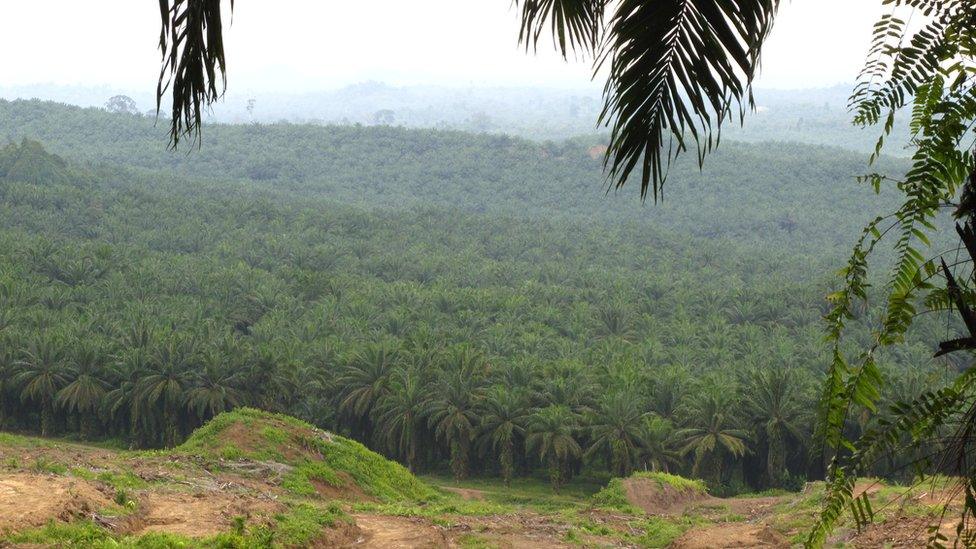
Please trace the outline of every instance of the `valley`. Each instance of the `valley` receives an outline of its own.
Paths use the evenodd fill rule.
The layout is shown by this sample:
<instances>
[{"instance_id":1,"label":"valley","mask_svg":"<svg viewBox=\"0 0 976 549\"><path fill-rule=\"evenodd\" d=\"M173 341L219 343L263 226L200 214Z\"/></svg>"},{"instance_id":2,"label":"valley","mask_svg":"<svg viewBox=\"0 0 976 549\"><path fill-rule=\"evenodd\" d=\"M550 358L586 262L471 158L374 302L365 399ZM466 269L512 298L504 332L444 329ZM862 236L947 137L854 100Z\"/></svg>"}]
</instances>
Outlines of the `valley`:
<instances>
[{"instance_id":1,"label":"valley","mask_svg":"<svg viewBox=\"0 0 976 549\"><path fill-rule=\"evenodd\" d=\"M851 234L894 203L891 195L852 182L861 162L859 154L811 145L726 143L701 173L693 162L676 165L665 202L653 204L604 190L595 137L542 143L512 137L405 128L292 125L208 127L208 145L185 155L169 153L151 119L35 101L0 102L0 130L12 139L0 152L0 426L1 453L5 543L153 547L194 546L546 547L785 546L800 543L818 513L825 464L814 450L819 389L829 354L823 340L824 297L839 282L829 274L849 251ZM952 382L958 361L931 358L946 317L925 316L901 343L879 354L882 373L895 389L886 405ZM876 464L869 473L888 482L892 501L911 483L906 454ZM360 463L331 463L322 446L334 435L357 449ZM914 535L933 509L911 503L895 536ZM873 318L852 319L852 342L870 341ZM846 526L834 541L857 544L862 534ZM889 417L881 413L851 427L864 430ZM299 423L306 434L291 439L278 431ZM240 424L277 421L266 433ZM903 160L884 158L887 169L905 170Z\"/></svg>"}]
</instances>

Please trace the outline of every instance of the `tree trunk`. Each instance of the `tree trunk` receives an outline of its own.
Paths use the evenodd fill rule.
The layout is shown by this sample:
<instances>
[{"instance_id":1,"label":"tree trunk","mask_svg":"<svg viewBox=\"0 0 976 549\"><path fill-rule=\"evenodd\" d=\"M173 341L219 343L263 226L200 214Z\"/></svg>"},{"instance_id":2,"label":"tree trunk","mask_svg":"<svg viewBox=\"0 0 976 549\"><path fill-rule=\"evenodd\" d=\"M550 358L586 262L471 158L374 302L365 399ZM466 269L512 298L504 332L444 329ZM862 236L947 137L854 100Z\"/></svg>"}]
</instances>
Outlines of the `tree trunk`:
<instances>
[{"instance_id":1,"label":"tree trunk","mask_svg":"<svg viewBox=\"0 0 976 549\"><path fill-rule=\"evenodd\" d=\"M416 456L417 452L416 445L416 432L411 433L411 437L409 443L408 442L407 459L408 468L411 473L416 473Z\"/></svg>"},{"instance_id":2,"label":"tree trunk","mask_svg":"<svg viewBox=\"0 0 976 549\"><path fill-rule=\"evenodd\" d=\"M467 475L467 450L465 446L455 439L451 444L451 468L456 482L464 479Z\"/></svg>"},{"instance_id":3,"label":"tree trunk","mask_svg":"<svg viewBox=\"0 0 976 549\"><path fill-rule=\"evenodd\" d=\"M52 434L54 419L54 412L53 407L49 399L45 399L42 403L41 418L41 434L44 438Z\"/></svg>"},{"instance_id":4,"label":"tree trunk","mask_svg":"<svg viewBox=\"0 0 976 549\"><path fill-rule=\"evenodd\" d=\"M506 487L510 486L511 480L513 476L514 468L514 451L512 442L510 441L503 446L500 457L500 470L504 483Z\"/></svg>"},{"instance_id":5,"label":"tree trunk","mask_svg":"<svg viewBox=\"0 0 976 549\"><path fill-rule=\"evenodd\" d=\"M785 469L784 460L784 455L785 451L783 443L782 437L777 434L770 433L767 455L767 481L771 487L777 487Z\"/></svg>"},{"instance_id":6,"label":"tree trunk","mask_svg":"<svg viewBox=\"0 0 976 549\"><path fill-rule=\"evenodd\" d=\"M92 410L82 416L79 421L82 438L86 440L92 440L96 434L96 419Z\"/></svg>"}]
</instances>

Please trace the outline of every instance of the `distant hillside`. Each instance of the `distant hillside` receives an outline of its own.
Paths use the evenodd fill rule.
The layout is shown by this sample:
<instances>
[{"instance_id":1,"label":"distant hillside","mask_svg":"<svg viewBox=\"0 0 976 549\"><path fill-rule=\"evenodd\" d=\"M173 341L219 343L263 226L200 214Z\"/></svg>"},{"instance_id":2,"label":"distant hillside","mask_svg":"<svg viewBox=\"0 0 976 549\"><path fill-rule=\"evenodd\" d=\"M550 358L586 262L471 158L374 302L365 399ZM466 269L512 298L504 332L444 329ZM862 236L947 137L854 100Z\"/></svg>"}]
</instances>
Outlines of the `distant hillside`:
<instances>
[{"instance_id":1,"label":"distant hillside","mask_svg":"<svg viewBox=\"0 0 976 549\"><path fill-rule=\"evenodd\" d=\"M597 124L603 100L598 86L576 89L495 87L395 86L377 82L362 82L337 89L302 93L269 93L247 94L232 87L224 99L215 104L208 116L211 121L224 123L279 122L343 125L385 125L515 135L540 141L557 140L583 135L607 134L606 128ZM731 123L725 130L726 137L749 142L780 141L836 146L866 154L873 150L880 129L853 127L847 105L852 85L839 85L829 88L786 90L759 89L755 91L757 110L748 114L742 127ZM0 98L39 98L87 107L103 107L108 99L117 94L131 95L143 113L156 105L152 90L130 91L99 87L37 85L0 88ZM903 157L902 145L907 142L907 126L900 119L889 142L888 153Z\"/></svg>"},{"instance_id":2,"label":"distant hillside","mask_svg":"<svg viewBox=\"0 0 976 549\"><path fill-rule=\"evenodd\" d=\"M154 127L152 119L40 102L0 102L0 136L40 139L54 152L79 161L158 170L185 178L254 182L281 191L298 192L364 207L446 206L467 211L551 215L653 225L684 234L762 240L765 246L781 241L800 246L849 244L852 232L886 206L865 186L857 187L853 178L869 170L862 155L830 148L778 143L751 145L726 141L707 161L701 173L690 154L673 169L662 204L641 204L635 184L607 193L600 160L588 150L600 141L584 139L545 145L510 137L403 128L293 125L208 125L201 150L167 151L164 127ZM903 164L887 162L871 169L903 170Z\"/></svg>"}]
</instances>

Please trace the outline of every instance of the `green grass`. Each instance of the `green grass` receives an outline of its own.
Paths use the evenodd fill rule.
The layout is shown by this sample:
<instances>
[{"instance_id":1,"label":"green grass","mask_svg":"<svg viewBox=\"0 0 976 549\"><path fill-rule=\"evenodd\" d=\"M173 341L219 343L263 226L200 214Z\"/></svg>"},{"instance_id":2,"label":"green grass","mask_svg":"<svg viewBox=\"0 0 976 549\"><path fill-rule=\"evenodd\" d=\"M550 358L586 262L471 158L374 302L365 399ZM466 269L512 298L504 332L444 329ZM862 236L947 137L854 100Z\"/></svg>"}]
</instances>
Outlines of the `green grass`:
<instances>
[{"instance_id":1,"label":"green grass","mask_svg":"<svg viewBox=\"0 0 976 549\"><path fill-rule=\"evenodd\" d=\"M415 517L421 517L443 526L451 524L449 516L484 516L516 513L518 509L514 507L485 501L463 500L456 498L448 497L443 499L419 504L415 504L407 502L387 503L380 503L362 502L353 504L352 508L358 512L363 512L394 516Z\"/></svg>"},{"instance_id":2,"label":"green grass","mask_svg":"<svg viewBox=\"0 0 976 549\"><path fill-rule=\"evenodd\" d=\"M240 408L230 412L222 413L197 430L181 445L169 452L178 454L199 456L210 459L246 459L258 461L272 460L297 467L284 480L285 488L295 495L308 496L315 492L310 480L316 479L334 486L342 486L344 482L341 473L346 474L366 494L388 502L411 500L424 501L437 497L433 490L415 477L404 467L370 450L358 442L336 435L327 435L309 424L290 416L269 413L249 408ZM258 433L250 447L240 448L221 434L237 423L245 425L249 431ZM289 460L283 456L287 448L292 456Z\"/></svg>"},{"instance_id":3,"label":"green grass","mask_svg":"<svg viewBox=\"0 0 976 549\"><path fill-rule=\"evenodd\" d=\"M197 547L205 549L270 549L306 547L323 533L325 529L335 528L342 523L351 523L351 519L336 503L321 507L305 504L295 505L286 512L275 516L272 525L246 525L241 517L229 531L214 536L198 539L167 533L151 533L139 536L117 536L87 520L70 523L51 522L44 526L0 537L0 544L33 544L59 547L105 549L169 549Z\"/></svg>"},{"instance_id":4,"label":"green grass","mask_svg":"<svg viewBox=\"0 0 976 549\"><path fill-rule=\"evenodd\" d=\"M458 488L476 490L480 491L485 501L496 504L515 508L520 507L528 508L540 512L557 512L569 509L577 509L587 507L590 496L602 487L602 481L587 477L577 477L560 489L559 493L554 493L548 478L534 477L520 477L513 479L511 485L506 487L498 478L471 478L458 481L449 476L441 475L425 475L420 478L428 484L448 488ZM454 496L445 490L446 496Z\"/></svg>"},{"instance_id":5,"label":"green grass","mask_svg":"<svg viewBox=\"0 0 976 549\"><path fill-rule=\"evenodd\" d=\"M31 436L19 435L7 432L0 432L0 446L26 448L50 448L62 446L76 446L97 448L118 451L123 451L127 447L123 440L116 439L98 440L94 441L81 439L75 436L52 437L42 438L35 435Z\"/></svg>"},{"instance_id":6,"label":"green grass","mask_svg":"<svg viewBox=\"0 0 976 549\"><path fill-rule=\"evenodd\" d=\"M310 496L316 494L316 489L310 480L318 480L335 487L341 487L345 484L340 476L326 462L310 461L300 465L286 475L282 482L282 487L293 495L304 496Z\"/></svg>"},{"instance_id":7,"label":"green grass","mask_svg":"<svg viewBox=\"0 0 976 549\"><path fill-rule=\"evenodd\" d=\"M738 494L734 497L742 499L762 498L769 497L780 497L794 495L798 493L780 488L772 488L755 492L749 492Z\"/></svg>"},{"instance_id":8,"label":"green grass","mask_svg":"<svg viewBox=\"0 0 976 549\"><path fill-rule=\"evenodd\" d=\"M325 528L334 528L341 522L351 523L352 519L345 513L337 503L333 502L325 507L319 507L307 504L300 504L294 507L287 513L276 517L275 540L282 545L289 547L304 547L320 535Z\"/></svg>"},{"instance_id":9,"label":"green grass","mask_svg":"<svg viewBox=\"0 0 976 549\"><path fill-rule=\"evenodd\" d=\"M98 481L106 484L117 490L136 490L146 488L151 484L130 471L95 471L82 467L73 467L68 470L69 475L91 481Z\"/></svg>"},{"instance_id":10,"label":"green grass","mask_svg":"<svg viewBox=\"0 0 976 549\"><path fill-rule=\"evenodd\" d=\"M629 525L642 533L628 536L630 541L642 547L653 548L662 548L668 546L690 528L700 523L700 521L687 517L676 518L654 517L647 517L634 522Z\"/></svg>"},{"instance_id":11,"label":"green grass","mask_svg":"<svg viewBox=\"0 0 976 549\"><path fill-rule=\"evenodd\" d=\"M67 465L52 461L41 455L34 460L30 467L30 471L37 473L47 473L59 475L63 475L67 473L68 469Z\"/></svg>"},{"instance_id":12,"label":"green grass","mask_svg":"<svg viewBox=\"0 0 976 549\"><path fill-rule=\"evenodd\" d=\"M642 478L654 480L661 485L667 485L680 491L693 491L701 494L705 494L707 490L705 482L699 479L690 479L677 475L661 472L637 472L632 475L632 478Z\"/></svg>"},{"instance_id":13,"label":"green grass","mask_svg":"<svg viewBox=\"0 0 976 549\"><path fill-rule=\"evenodd\" d=\"M33 447L50 446L54 444L44 439L37 438L12 434L13 433L0 432L0 445L8 447Z\"/></svg>"},{"instance_id":14,"label":"green grass","mask_svg":"<svg viewBox=\"0 0 976 549\"><path fill-rule=\"evenodd\" d=\"M622 479L614 478L609 481L606 487L593 495L592 500L593 505L598 508L609 509L630 514L640 514L642 511L631 504L627 499Z\"/></svg>"}]
</instances>

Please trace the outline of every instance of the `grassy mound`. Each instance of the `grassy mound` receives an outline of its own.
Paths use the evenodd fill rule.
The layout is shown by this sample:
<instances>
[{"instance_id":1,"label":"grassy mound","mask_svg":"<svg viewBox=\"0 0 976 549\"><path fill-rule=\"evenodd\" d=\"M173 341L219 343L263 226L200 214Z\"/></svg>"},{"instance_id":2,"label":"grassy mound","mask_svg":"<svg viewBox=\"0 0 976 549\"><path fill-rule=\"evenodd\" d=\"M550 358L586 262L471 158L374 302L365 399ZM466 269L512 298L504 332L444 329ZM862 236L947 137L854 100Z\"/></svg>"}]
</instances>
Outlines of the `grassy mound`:
<instances>
[{"instance_id":1,"label":"grassy mound","mask_svg":"<svg viewBox=\"0 0 976 549\"><path fill-rule=\"evenodd\" d=\"M295 418L248 408L240 408L219 415L193 433L187 441L171 452L178 454L191 455L219 461L230 467L265 469L270 474L281 475L281 484L288 491L301 496L323 495L330 498L359 499L378 499L385 502L427 500L435 496L433 490L415 477L404 467L379 455L357 442L324 431Z\"/></svg>"},{"instance_id":2,"label":"grassy mound","mask_svg":"<svg viewBox=\"0 0 976 549\"><path fill-rule=\"evenodd\" d=\"M649 514L666 514L676 507L707 497L706 486L704 482L662 472L638 472L627 478L613 478L607 486L593 496L593 501L596 506L635 513L642 511Z\"/></svg>"}]
</instances>

